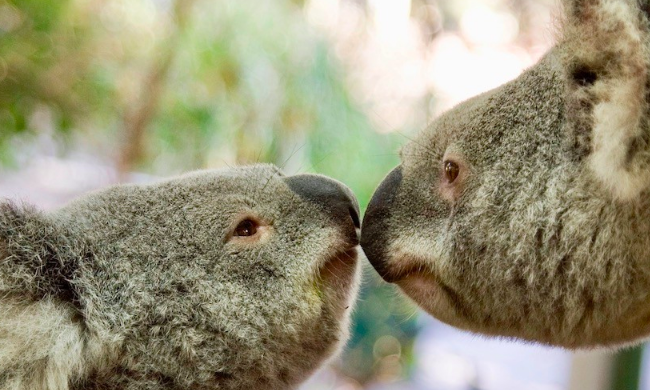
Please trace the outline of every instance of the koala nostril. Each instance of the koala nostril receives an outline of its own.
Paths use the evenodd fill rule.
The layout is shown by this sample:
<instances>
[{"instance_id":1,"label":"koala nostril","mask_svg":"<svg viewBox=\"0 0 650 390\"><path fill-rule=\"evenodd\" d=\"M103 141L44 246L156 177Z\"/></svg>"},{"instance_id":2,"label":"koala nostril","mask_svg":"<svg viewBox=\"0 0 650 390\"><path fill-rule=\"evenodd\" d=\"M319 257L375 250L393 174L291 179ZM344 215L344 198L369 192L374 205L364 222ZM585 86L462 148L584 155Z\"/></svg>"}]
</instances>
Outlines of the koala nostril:
<instances>
[{"instance_id":1,"label":"koala nostril","mask_svg":"<svg viewBox=\"0 0 650 390\"><path fill-rule=\"evenodd\" d=\"M360 221L359 214L355 208L351 207L349 207L349 212L355 227L358 228L360 228Z\"/></svg>"}]
</instances>

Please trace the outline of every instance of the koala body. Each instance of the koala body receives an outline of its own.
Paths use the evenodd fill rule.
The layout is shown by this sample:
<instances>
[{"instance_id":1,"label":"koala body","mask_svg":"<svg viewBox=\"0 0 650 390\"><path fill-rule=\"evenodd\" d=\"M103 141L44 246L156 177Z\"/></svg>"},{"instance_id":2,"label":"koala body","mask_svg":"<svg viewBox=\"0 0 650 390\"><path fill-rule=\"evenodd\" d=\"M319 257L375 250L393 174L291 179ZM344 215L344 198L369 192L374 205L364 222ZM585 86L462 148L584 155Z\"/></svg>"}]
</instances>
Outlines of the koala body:
<instances>
[{"instance_id":1,"label":"koala body","mask_svg":"<svg viewBox=\"0 0 650 390\"><path fill-rule=\"evenodd\" d=\"M386 177L374 194L364 218L361 245L375 268L388 282L394 282L421 307L444 322L473 332L516 338L572 348L619 345L650 336L650 116L648 112L650 49L648 1L620 0L566 0L562 40L543 58L514 81L466 101L440 117L401 152L402 163Z\"/></svg>"},{"instance_id":2,"label":"koala body","mask_svg":"<svg viewBox=\"0 0 650 390\"><path fill-rule=\"evenodd\" d=\"M356 259L358 208L355 198L347 188L333 180L317 175L286 176L270 164L216 171L200 171L150 185L122 185L88 195L48 214L5 202L0 207L0 388L8 390L129 389L292 389L341 348L347 337L350 308L359 282Z\"/></svg>"}]
</instances>

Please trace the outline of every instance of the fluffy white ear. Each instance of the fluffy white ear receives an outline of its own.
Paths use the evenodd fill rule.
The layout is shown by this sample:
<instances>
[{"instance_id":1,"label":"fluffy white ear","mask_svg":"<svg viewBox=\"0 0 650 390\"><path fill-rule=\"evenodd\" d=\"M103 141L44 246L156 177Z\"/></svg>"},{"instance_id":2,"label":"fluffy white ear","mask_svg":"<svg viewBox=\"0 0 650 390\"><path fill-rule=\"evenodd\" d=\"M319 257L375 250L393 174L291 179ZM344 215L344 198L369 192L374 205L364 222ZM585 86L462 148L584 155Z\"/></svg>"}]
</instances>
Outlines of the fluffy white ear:
<instances>
[{"instance_id":1,"label":"fluffy white ear","mask_svg":"<svg viewBox=\"0 0 650 390\"><path fill-rule=\"evenodd\" d=\"M564 54L563 59L569 80L567 100L567 121L574 136L575 143L587 159L588 167L605 189L611 193L615 200L628 201L635 199L650 185L650 131L648 127L648 70L650 64L648 22L648 4L641 6L637 0L567 0L565 5L567 20L564 29Z\"/></svg>"},{"instance_id":2,"label":"fluffy white ear","mask_svg":"<svg viewBox=\"0 0 650 390\"><path fill-rule=\"evenodd\" d=\"M78 314L69 305L49 299L31 302L21 297L11 298L6 296L0 299L0 357L0 388L16 390L70 390L70 384L80 379L85 371L84 349L89 340L84 335L83 326L77 318Z\"/></svg>"},{"instance_id":3,"label":"fluffy white ear","mask_svg":"<svg viewBox=\"0 0 650 390\"><path fill-rule=\"evenodd\" d=\"M78 238L72 231L30 206L20 206L7 201L0 201L0 389L23 390L69 390L72 383L80 383L87 373L108 367L109 363L117 359L117 348L105 345L94 333L89 332L82 313L75 278L82 261L89 261L93 251L82 238Z\"/></svg>"}]
</instances>

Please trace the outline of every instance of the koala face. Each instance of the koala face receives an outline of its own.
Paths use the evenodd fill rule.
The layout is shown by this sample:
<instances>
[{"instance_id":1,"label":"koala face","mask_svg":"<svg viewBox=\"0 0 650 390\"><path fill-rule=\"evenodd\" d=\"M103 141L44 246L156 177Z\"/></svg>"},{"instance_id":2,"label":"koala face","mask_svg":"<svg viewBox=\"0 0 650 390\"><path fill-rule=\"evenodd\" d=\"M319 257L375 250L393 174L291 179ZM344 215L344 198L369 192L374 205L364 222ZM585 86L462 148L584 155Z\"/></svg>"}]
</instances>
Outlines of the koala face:
<instances>
[{"instance_id":1,"label":"koala face","mask_svg":"<svg viewBox=\"0 0 650 390\"><path fill-rule=\"evenodd\" d=\"M0 221L0 237L4 237L5 267L0 266L0 296L30 296L29 301L5 298L5 307L34 306L63 323L72 330L51 329L51 333L64 332L71 343L49 349L65 349L67 362L54 362L79 389L100 389L106 383L126 389L208 389L292 388L333 355L347 338L349 316L358 281L357 253L358 206L351 191L336 181L317 175L285 176L274 166L259 165L218 171L195 172L156 184L119 186L88 195L47 216L5 204ZM6 380L20 382L20 373L31 367L31 373L52 370L28 359L39 351L15 353L14 361L23 362ZM33 252L45 259L45 264L32 265ZM24 343L25 335L15 334L13 344Z\"/></svg>"},{"instance_id":2,"label":"koala face","mask_svg":"<svg viewBox=\"0 0 650 390\"><path fill-rule=\"evenodd\" d=\"M421 307L444 322L473 332L516 338L572 348L624 344L650 335L650 268L647 255L650 248L650 200L648 190L650 167L650 136L648 118L648 15L634 1L616 0L567 1L564 39L538 63L509 84L466 101L445 114L401 151L401 162L378 187L364 216L361 243L371 263L385 280L395 283Z\"/></svg>"}]
</instances>

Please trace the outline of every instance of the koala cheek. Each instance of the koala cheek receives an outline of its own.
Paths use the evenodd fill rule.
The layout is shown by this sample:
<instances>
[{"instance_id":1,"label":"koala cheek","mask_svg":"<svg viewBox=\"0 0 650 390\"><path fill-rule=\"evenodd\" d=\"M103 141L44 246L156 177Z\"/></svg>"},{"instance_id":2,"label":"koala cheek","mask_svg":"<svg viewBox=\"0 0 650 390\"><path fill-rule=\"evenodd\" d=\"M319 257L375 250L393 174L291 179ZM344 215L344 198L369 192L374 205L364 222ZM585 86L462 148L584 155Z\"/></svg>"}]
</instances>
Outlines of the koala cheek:
<instances>
[{"instance_id":1,"label":"koala cheek","mask_svg":"<svg viewBox=\"0 0 650 390\"><path fill-rule=\"evenodd\" d=\"M451 185L444 182L438 183L437 193L443 200L450 204L455 203L460 196L462 191L459 185Z\"/></svg>"}]
</instances>

